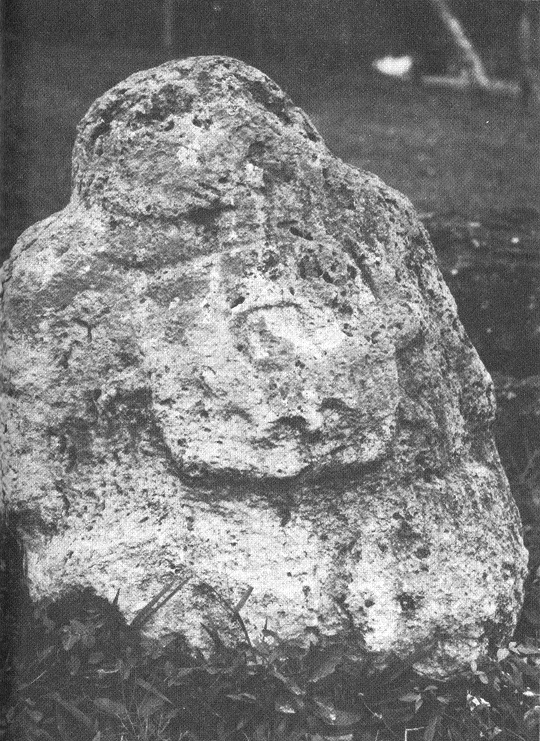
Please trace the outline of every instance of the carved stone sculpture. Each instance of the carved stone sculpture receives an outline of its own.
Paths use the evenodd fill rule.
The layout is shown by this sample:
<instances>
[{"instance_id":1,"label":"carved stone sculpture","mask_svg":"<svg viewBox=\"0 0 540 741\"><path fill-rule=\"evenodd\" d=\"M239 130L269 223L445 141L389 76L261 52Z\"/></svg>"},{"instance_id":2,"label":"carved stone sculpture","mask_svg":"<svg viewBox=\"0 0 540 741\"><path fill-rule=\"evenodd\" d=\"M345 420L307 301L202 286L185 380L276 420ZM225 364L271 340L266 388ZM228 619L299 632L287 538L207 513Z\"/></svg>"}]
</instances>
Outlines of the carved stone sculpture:
<instances>
[{"instance_id":1,"label":"carved stone sculpture","mask_svg":"<svg viewBox=\"0 0 540 741\"><path fill-rule=\"evenodd\" d=\"M209 645L203 622L232 639L240 627L229 609L252 587L241 613L246 629L254 635L265 627L304 645L315 635L342 642L353 656L363 645L381 657L426 654L422 667L436 673L456 671L513 628L521 601L525 559L518 517L491 435L494 406L491 380L461 326L426 233L408 201L373 175L355 170L332 155L304 113L266 76L238 61L221 57L203 57L174 62L131 76L95 102L80 124L74 152L72 200L64 210L24 233L2 273L2 458L5 505L16 518L27 547L30 585L35 599L89 586L110 600L120 588L119 605L129 619L175 577L184 585L146 627L155 634L180 629L194 646Z\"/></svg>"}]
</instances>

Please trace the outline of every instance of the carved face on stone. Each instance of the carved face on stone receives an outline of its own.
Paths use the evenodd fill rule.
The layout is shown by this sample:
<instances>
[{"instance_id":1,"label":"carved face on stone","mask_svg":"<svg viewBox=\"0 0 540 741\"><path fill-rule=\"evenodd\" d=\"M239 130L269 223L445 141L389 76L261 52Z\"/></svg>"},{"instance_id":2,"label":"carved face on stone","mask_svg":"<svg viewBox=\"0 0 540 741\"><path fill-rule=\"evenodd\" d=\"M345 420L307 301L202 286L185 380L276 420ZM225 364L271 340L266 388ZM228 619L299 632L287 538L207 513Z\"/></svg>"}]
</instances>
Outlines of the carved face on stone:
<instances>
[{"instance_id":1,"label":"carved face on stone","mask_svg":"<svg viewBox=\"0 0 540 741\"><path fill-rule=\"evenodd\" d=\"M180 83L145 96L130 90L122 107L115 98L104 98L77 143L76 192L85 203L130 214L138 228L126 227L126 261L137 248L148 263L170 260L168 269L155 271L148 288L149 306L158 304L164 313L157 322L146 314L138 327L152 394L152 415L178 468L190 476L228 475L233 479L308 476L341 467L362 466L382 458L392 440L399 395L394 345L384 312L361 268L325 226L322 192L341 193L347 214L355 215L354 191L348 182L330 183L336 172L332 159L306 117L266 78L248 81L234 61L203 62L199 74L181 62L175 67ZM208 67L212 67L212 81L232 103L223 108L219 95L207 93ZM153 220L155 233L137 244L137 232ZM116 256L121 248L117 231L110 244Z\"/></svg>"},{"instance_id":2,"label":"carved face on stone","mask_svg":"<svg viewBox=\"0 0 540 741\"><path fill-rule=\"evenodd\" d=\"M383 457L393 437L398 393L397 373L393 347L385 327L385 320L351 258L336 243L314 244L300 238L280 248L237 250L184 265L177 281L177 296L169 301L165 337L151 348L153 405L166 442L178 465L189 475L228 473L232 477L287 477L316 474L330 468L362 466ZM189 283L194 295L184 299Z\"/></svg>"},{"instance_id":3,"label":"carved face on stone","mask_svg":"<svg viewBox=\"0 0 540 741\"><path fill-rule=\"evenodd\" d=\"M316 632L355 660L373 650L376 661L417 660L419 645L433 651L420 671L442 675L467 669L492 639L511 635L519 607L526 561L515 508L490 433L494 415L491 381L463 330L426 234L407 200L368 173L361 173L333 157L303 112L268 78L238 60L200 56L133 75L96 101L80 124L74 154L72 199L65 210L26 231L0 275L0 468L5 502L27 545L29 584L35 599L53 598L89 587L110 600L120 591L119 603L129 621L177 578L182 580L145 627L157 636L179 630L194 648L209 649L207 624L236 645L239 625L223 607L250 594L241 611L246 630L255 637L266 623L284 639L306 649Z\"/></svg>"}]
</instances>

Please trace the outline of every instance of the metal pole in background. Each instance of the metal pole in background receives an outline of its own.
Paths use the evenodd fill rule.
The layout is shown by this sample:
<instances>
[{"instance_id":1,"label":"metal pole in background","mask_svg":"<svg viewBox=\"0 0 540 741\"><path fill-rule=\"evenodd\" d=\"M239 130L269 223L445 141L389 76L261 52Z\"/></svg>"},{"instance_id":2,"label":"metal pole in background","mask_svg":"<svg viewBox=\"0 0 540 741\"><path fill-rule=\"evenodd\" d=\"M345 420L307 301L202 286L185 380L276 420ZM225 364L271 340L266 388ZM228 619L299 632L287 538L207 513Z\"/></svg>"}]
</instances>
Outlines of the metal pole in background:
<instances>
[{"instance_id":1,"label":"metal pole in background","mask_svg":"<svg viewBox=\"0 0 540 741\"><path fill-rule=\"evenodd\" d=\"M441 19L451 36L457 49L458 49L471 83L481 88L485 88L489 87L489 78L479 55L464 30L462 25L452 11L447 0L431 0L432 5Z\"/></svg>"}]
</instances>

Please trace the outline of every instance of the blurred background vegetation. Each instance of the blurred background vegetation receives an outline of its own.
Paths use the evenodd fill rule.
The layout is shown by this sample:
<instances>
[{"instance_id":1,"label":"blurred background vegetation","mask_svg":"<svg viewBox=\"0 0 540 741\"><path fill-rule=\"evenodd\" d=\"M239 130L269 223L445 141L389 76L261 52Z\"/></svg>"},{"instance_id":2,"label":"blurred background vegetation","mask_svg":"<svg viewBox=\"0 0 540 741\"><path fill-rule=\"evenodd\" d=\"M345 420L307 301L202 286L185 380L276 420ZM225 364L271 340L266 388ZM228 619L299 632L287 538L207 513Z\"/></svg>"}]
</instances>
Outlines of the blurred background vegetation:
<instances>
[{"instance_id":1,"label":"blurred background vegetation","mask_svg":"<svg viewBox=\"0 0 540 741\"><path fill-rule=\"evenodd\" d=\"M38 35L51 41L89 43L111 42L115 44L145 46L170 45L183 56L198 53L220 53L243 57L268 56L289 60L300 56L317 64L332 68L367 62L374 56L389 49L415 51L429 67L441 68L447 50L447 40L432 3L428 0L156 0L49 0L7 0L6 27L9 32L34 38ZM472 39L480 48L493 54L498 65L510 67L514 47L512 39L524 0L454 0L451 6L465 26Z\"/></svg>"}]
</instances>

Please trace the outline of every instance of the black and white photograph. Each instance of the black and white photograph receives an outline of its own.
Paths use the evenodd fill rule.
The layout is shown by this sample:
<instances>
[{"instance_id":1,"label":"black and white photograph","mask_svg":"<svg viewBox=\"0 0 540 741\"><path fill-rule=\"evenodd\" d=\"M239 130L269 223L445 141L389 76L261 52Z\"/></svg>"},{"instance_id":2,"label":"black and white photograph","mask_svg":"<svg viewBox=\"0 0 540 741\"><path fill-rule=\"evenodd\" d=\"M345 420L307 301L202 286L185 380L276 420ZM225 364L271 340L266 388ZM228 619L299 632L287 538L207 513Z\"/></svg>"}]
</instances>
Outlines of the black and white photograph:
<instances>
[{"instance_id":1,"label":"black and white photograph","mask_svg":"<svg viewBox=\"0 0 540 741\"><path fill-rule=\"evenodd\" d=\"M0 478L0 741L540 741L540 0L0 0Z\"/></svg>"}]
</instances>

